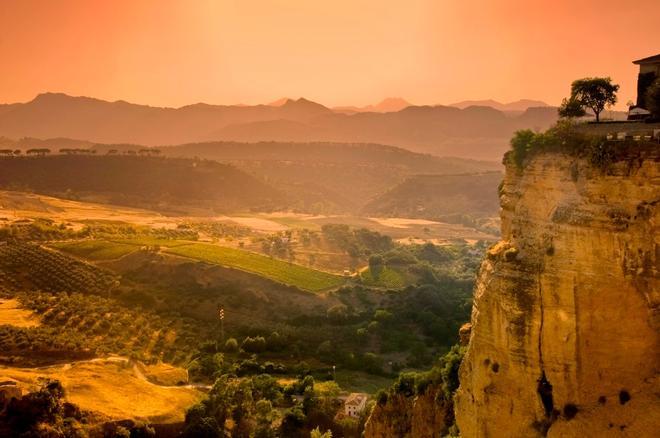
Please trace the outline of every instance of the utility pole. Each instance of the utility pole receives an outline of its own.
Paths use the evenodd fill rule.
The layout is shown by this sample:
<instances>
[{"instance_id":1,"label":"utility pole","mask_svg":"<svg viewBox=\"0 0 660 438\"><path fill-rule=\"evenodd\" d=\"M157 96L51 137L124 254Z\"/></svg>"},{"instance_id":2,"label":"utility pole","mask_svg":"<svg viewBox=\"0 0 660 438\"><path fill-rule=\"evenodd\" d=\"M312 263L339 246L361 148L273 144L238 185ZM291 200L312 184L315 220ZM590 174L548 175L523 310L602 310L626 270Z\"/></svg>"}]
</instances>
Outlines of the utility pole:
<instances>
[{"instance_id":1,"label":"utility pole","mask_svg":"<svg viewBox=\"0 0 660 438\"><path fill-rule=\"evenodd\" d=\"M218 313L219 318L220 322L221 338L222 345L224 346L225 339L224 332L224 308L220 306Z\"/></svg>"}]
</instances>

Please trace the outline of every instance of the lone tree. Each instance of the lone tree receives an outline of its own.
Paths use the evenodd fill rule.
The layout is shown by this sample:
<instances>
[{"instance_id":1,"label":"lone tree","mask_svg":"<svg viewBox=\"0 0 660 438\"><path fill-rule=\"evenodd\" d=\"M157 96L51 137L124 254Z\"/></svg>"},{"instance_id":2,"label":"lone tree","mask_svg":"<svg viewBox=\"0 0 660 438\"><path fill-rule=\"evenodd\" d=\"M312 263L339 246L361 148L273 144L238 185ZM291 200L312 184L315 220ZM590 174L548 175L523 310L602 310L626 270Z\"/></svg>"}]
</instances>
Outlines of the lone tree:
<instances>
[{"instance_id":1,"label":"lone tree","mask_svg":"<svg viewBox=\"0 0 660 438\"><path fill-rule=\"evenodd\" d=\"M612 83L611 78L586 78L575 80L571 86L571 95L568 99L564 99L559 110L560 117L574 117L584 115L585 108L591 109L595 115L597 124L600 120L600 114L605 108L615 104L617 101L616 93L619 89L619 85Z\"/></svg>"}]
</instances>

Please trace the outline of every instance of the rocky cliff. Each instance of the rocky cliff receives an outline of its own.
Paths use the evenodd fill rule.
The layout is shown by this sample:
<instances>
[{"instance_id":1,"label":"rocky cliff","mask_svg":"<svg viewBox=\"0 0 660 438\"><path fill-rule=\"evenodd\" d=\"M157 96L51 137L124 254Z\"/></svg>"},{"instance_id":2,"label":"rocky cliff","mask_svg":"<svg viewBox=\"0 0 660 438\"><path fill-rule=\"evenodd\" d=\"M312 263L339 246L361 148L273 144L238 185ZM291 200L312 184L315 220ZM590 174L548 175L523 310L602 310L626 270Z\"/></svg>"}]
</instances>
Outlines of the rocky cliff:
<instances>
[{"instance_id":1,"label":"rocky cliff","mask_svg":"<svg viewBox=\"0 0 660 438\"><path fill-rule=\"evenodd\" d=\"M440 385L431 385L424 394L412 395L396 394L390 395L385 403L378 403L374 408L365 426L364 438L381 438L404 437L427 438L439 438L447 435L450 427L454 422L452 404L451 400L446 400Z\"/></svg>"},{"instance_id":2,"label":"rocky cliff","mask_svg":"<svg viewBox=\"0 0 660 438\"><path fill-rule=\"evenodd\" d=\"M660 387L658 377L660 360L660 149L656 144L632 156L618 157L604 170L586 160L557 153L542 153L530 158L523 169L509 164L500 194L502 213L502 241L492 248L483 262L476 287L469 347L460 370L460 386L455 398L455 416L463 437L517 437L656 436L660 428Z\"/></svg>"}]
</instances>

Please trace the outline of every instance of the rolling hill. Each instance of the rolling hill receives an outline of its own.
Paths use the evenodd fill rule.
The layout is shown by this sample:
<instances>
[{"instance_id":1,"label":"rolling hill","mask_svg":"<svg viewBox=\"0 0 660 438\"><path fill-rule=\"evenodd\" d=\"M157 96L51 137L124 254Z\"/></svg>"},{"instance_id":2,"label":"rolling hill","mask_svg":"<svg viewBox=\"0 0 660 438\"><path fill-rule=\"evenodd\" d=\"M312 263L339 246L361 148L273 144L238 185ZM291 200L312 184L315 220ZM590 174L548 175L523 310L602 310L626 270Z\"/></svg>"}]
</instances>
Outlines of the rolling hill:
<instances>
[{"instance_id":1,"label":"rolling hill","mask_svg":"<svg viewBox=\"0 0 660 438\"><path fill-rule=\"evenodd\" d=\"M499 163L453 158L441 158L425 154L416 153L400 148L376 144L261 142L257 143L211 142L161 148L162 153L168 156L199 157L229 163L266 181L295 200L292 205L297 209L319 213L356 212L371 199L379 196L411 175L422 173L436 174L474 173L501 169Z\"/></svg>"},{"instance_id":2,"label":"rolling hill","mask_svg":"<svg viewBox=\"0 0 660 438\"><path fill-rule=\"evenodd\" d=\"M232 166L211 161L128 156L83 156L53 155L55 156L0 158L0 187L7 189L19 189L71 198L91 199L120 205L143 206L159 209L174 210L186 207L197 207L218 211L233 211L281 206L285 196L268 185Z\"/></svg>"},{"instance_id":3,"label":"rolling hill","mask_svg":"<svg viewBox=\"0 0 660 438\"><path fill-rule=\"evenodd\" d=\"M453 216L468 216L474 218L483 218L497 215L499 208L498 186L504 175L498 171L478 174L448 175L419 175L410 177L381 196L364 205L363 212L369 215L449 220Z\"/></svg>"}]
</instances>

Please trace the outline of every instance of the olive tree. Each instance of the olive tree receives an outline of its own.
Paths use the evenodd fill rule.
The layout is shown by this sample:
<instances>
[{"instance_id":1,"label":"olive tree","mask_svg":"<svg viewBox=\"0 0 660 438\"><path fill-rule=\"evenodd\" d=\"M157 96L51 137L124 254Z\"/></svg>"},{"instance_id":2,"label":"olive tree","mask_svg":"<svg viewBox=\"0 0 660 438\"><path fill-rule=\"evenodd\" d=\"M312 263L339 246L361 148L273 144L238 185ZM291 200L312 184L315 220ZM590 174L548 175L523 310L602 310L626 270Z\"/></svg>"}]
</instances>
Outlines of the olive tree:
<instances>
[{"instance_id":1,"label":"olive tree","mask_svg":"<svg viewBox=\"0 0 660 438\"><path fill-rule=\"evenodd\" d=\"M565 117L574 117L580 113L580 109L588 108L594 112L596 118L596 122L600 122L600 114L605 108L616 104L617 100L616 94L619 89L619 85L613 84L611 78L607 77L604 78L598 77L574 80L571 86L571 94L569 98L564 100L559 110L560 116Z\"/></svg>"}]
</instances>

